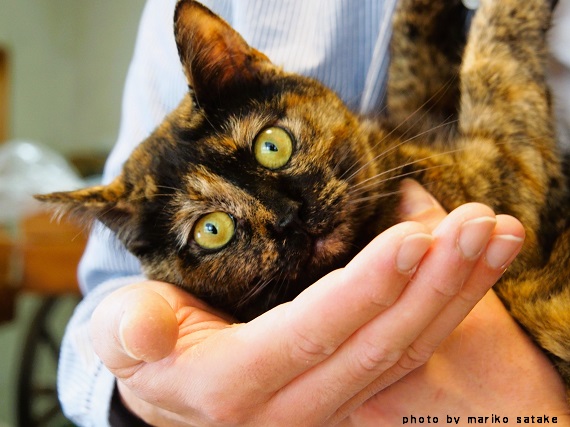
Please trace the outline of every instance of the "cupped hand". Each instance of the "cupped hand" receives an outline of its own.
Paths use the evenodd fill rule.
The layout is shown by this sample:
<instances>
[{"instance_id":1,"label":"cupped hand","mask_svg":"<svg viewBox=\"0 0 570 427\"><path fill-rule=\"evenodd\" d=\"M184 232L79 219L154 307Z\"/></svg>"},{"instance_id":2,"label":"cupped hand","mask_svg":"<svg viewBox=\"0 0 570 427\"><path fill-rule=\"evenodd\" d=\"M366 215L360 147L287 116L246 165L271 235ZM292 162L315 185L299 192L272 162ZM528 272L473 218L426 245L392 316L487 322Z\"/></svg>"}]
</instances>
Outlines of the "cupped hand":
<instances>
[{"instance_id":1,"label":"cupped hand","mask_svg":"<svg viewBox=\"0 0 570 427\"><path fill-rule=\"evenodd\" d=\"M99 305L90 322L94 347L106 366L117 378L123 402L136 414L152 425L309 425L336 424L350 414L364 414L362 404L426 362L500 276L520 250L524 236L522 225L512 217L495 215L486 205L466 204L444 217L432 233L430 218L421 218L422 212L428 211L420 198L405 199L407 216L418 215L427 225L420 222L404 222L389 229L376 238L343 269L333 271L306 290L293 301L275 308L246 324L237 324L175 286L152 281L128 286L111 295Z\"/></svg>"},{"instance_id":2,"label":"cupped hand","mask_svg":"<svg viewBox=\"0 0 570 427\"><path fill-rule=\"evenodd\" d=\"M426 423L429 416L432 422L467 425L469 416L475 416L479 420L488 417L487 426L498 419L504 424L507 419L511 425L517 424L517 417L524 421L525 417L540 417L543 423L545 415L552 423L555 416L558 425L570 426L570 412L563 383L547 357L531 340L508 313L492 289L475 307L465 319L438 348L428 362L397 382L381 391L365 403L346 420L344 425L361 426L398 425L422 418ZM446 215L437 202L416 183L407 180L404 184L405 194L402 206L404 215L407 219L419 221L434 229Z\"/></svg>"}]
</instances>

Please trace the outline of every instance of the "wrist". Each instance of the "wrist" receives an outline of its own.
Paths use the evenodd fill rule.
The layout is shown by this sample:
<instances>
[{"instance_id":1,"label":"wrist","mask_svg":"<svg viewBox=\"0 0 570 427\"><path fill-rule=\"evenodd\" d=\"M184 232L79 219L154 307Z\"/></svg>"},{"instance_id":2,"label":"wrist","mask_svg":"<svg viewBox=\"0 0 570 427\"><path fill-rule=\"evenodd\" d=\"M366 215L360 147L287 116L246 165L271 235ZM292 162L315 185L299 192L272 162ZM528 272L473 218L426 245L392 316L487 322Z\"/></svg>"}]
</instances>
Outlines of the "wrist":
<instances>
[{"instance_id":1,"label":"wrist","mask_svg":"<svg viewBox=\"0 0 570 427\"><path fill-rule=\"evenodd\" d=\"M124 403L117 385L115 385L110 406L109 415L109 423L111 427L150 427L150 425L133 413Z\"/></svg>"}]
</instances>

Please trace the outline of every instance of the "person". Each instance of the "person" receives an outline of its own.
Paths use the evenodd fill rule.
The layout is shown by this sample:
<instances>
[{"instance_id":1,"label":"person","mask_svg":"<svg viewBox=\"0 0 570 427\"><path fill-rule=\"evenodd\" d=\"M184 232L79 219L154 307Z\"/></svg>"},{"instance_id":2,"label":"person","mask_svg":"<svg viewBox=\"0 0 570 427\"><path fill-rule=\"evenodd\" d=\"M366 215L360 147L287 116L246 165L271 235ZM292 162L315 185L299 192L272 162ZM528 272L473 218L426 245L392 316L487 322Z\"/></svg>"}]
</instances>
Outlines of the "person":
<instances>
[{"instance_id":1,"label":"person","mask_svg":"<svg viewBox=\"0 0 570 427\"><path fill-rule=\"evenodd\" d=\"M407 221L381 234L343 269L327 275L290 303L279 306L248 323L240 325L173 285L145 280L136 259L122 250L111 234L97 226L92 233L80 267L81 288L85 296L70 321L62 345L58 375L59 395L65 414L78 425L92 426L149 424L156 425L308 425L342 423L349 425L399 425L406 415L430 414L434 416L499 413L509 416L535 409L561 418L568 413L561 381L544 355L525 336L489 290L518 252L523 238L522 225L513 218L497 214L481 204L468 204L448 214L414 181L403 182L402 215ZM247 41L289 70L316 77L335 89L352 108L365 113L381 109L388 63L389 22L396 0L369 0L347 4L339 0L322 2L245 0L238 2L202 1L236 28ZM178 60L172 32L172 16L176 0L147 0L124 93L122 120L118 141L106 165L104 181L114 178L132 149L147 136L188 90Z\"/></svg>"}]
</instances>

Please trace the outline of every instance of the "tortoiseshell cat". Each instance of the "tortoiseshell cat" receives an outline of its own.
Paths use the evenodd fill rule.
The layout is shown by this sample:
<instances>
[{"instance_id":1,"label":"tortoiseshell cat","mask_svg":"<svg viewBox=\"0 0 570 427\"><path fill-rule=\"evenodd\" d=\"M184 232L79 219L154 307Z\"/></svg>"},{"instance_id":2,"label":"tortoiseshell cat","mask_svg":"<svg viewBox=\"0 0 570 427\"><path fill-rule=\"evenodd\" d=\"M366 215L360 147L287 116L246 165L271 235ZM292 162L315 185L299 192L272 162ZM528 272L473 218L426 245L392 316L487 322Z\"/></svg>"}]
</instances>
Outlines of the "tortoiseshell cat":
<instances>
[{"instance_id":1,"label":"tortoiseshell cat","mask_svg":"<svg viewBox=\"0 0 570 427\"><path fill-rule=\"evenodd\" d=\"M400 180L409 175L424 183L448 211L468 201L478 201L519 218L526 227L527 239L523 251L496 288L509 310L551 356L570 386L570 234L568 220L569 202L562 158L556 147L551 100L545 81L546 54L545 39L553 5L547 0L483 0L465 41L465 11L459 1L401 0L395 18L386 120L361 118L350 112L332 91L312 79L284 72L246 42L222 20L195 1L180 0L175 13L175 33L179 52L191 91L150 137L138 146L124 166L123 173L109 185L38 197L89 220L98 219L115 232L126 248L139 258L148 277L177 284L245 321L292 297L326 273L344 264L378 233L397 222Z\"/></svg>"}]
</instances>

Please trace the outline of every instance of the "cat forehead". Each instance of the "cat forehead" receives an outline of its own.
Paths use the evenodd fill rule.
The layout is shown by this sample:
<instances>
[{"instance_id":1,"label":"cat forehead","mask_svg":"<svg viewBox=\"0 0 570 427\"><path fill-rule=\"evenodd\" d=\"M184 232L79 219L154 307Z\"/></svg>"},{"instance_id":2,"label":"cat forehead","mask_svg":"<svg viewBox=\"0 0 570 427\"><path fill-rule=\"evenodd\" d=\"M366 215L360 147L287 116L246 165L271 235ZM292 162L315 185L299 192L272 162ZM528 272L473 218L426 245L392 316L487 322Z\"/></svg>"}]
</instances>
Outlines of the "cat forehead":
<instances>
[{"instance_id":1,"label":"cat forehead","mask_svg":"<svg viewBox=\"0 0 570 427\"><path fill-rule=\"evenodd\" d=\"M190 211L195 209L201 211L210 209L211 207L218 208L224 205L235 205L234 200L247 200L251 197L244 190L224 177L202 165L197 165L192 168L192 172L187 175L184 180L180 197L180 203L185 206Z\"/></svg>"},{"instance_id":2,"label":"cat forehead","mask_svg":"<svg viewBox=\"0 0 570 427\"><path fill-rule=\"evenodd\" d=\"M204 214L219 211L225 212L237 218L248 218L257 222L273 221L275 215L261 202L242 188L203 166L199 164L193 172L185 177L183 188L175 194L171 202L173 214L172 230L176 232L180 244L185 244L195 221Z\"/></svg>"},{"instance_id":3,"label":"cat forehead","mask_svg":"<svg viewBox=\"0 0 570 427\"><path fill-rule=\"evenodd\" d=\"M218 149L228 154L239 149L250 148L257 135L266 128L274 126L285 128L299 142L310 132L324 133L339 126L345 127L343 110L335 111L337 107L343 108L342 104L333 96L328 100L323 101L322 97L316 98L307 95L287 94L280 97L279 101L269 105L265 104L258 106L243 114L228 115L219 127L218 131L214 132L211 136L219 146ZM214 142L209 138L203 142L207 144Z\"/></svg>"},{"instance_id":4,"label":"cat forehead","mask_svg":"<svg viewBox=\"0 0 570 427\"><path fill-rule=\"evenodd\" d=\"M281 117L266 115L259 115L254 114L244 117L230 117L225 126L224 136L219 139L220 143L224 145L226 149L235 151L241 148L246 148L251 149L253 142L260 132L269 127L276 126L287 129L292 135L297 136L302 134L304 126L304 122L301 117L294 115L285 115Z\"/></svg>"}]
</instances>

